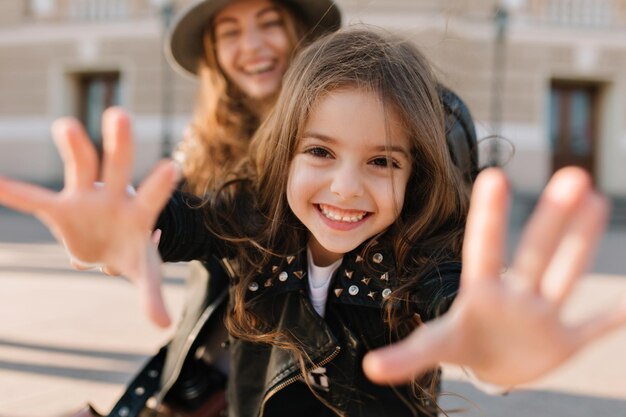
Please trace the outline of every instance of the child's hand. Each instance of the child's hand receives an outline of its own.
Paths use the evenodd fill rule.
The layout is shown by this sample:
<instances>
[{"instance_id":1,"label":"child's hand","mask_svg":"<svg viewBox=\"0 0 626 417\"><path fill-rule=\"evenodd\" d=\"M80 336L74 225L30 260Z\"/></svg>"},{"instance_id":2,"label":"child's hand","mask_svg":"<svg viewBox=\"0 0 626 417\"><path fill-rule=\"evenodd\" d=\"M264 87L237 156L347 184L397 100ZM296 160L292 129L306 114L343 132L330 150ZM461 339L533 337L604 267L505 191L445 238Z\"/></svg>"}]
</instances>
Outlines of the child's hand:
<instances>
[{"instance_id":1,"label":"child's hand","mask_svg":"<svg viewBox=\"0 0 626 417\"><path fill-rule=\"evenodd\" d=\"M592 258L607 219L607 205L604 199L593 192L588 174L578 168L566 168L556 173L546 188L531 219L525 228L513 262L505 277L501 277L505 253L507 185L504 175L498 170L490 169L482 173L477 180L473 191L463 251L463 269L460 292L448 313L418 329L406 339L393 346L368 354L363 363L366 374L375 382L395 383L406 381L441 362L454 363L468 367L483 381L507 387L528 382L543 375L565 361L588 343L626 323L626 304L577 325L566 324L561 319L561 307Z\"/></svg>"},{"instance_id":2,"label":"child's hand","mask_svg":"<svg viewBox=\"0 0 626 417\"><path fill-rule=\"evenodd\" d=\"M104 185L94 186L100 170L96 151L82 127L76 120L67 118L58 120L53 125L53 136L64 163L65 181L64 189L58 193L36 186L0 178L0 203L35 216L45 223L58 240L81 262L102 263L112 270L122 272L139 286L143 304L151 320L162 326L168 325L170 320L165 308L161 292L160 259L155 245L150 239L150 232L158 215L168 200L176 182L176 170L172 163L162 163L146 178L135 196L127 194L127 187L131 180L133 156L133 147L128 116L121 109L111 108L103 114L103 140L104 154L101 174Z\"/></svg>"}]
</instances>

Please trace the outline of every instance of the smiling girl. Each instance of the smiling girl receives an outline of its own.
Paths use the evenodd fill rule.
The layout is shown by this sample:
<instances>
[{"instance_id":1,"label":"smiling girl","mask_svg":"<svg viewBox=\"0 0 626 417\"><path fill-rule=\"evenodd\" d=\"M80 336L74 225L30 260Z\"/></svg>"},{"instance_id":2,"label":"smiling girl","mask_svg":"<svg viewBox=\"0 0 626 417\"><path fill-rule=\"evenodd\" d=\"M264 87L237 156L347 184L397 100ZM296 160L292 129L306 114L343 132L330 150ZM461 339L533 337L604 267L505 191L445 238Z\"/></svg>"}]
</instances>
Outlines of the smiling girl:
<instances>
[{"instance_id":1,"label":"smiling girl","mask_svg":"<svg viewBox=\"0 0 626 417\"><path fill-rule=\"evenodd\" d=\"M232 278L227 321L231 362L227 392L229 415L238 416L437 416L438 358L468 366L482 380L507 386L533 379L552 369L586 343L626 321L624 311L609 314L572 331L560 321L559 307L582 272L599 235L606 216L606 203L591 190L588 177L576 170L562 171L551 184L521 252L512 279L499 280L502 239L505 186L500 173L489 170L478 179L467 235L474 245L464 248L463 286L459 292L461 246L467 208L466 189L452 163L446 146L442 109L433 75L424 57L408 42L365 30L352 30L331 35L307 48L289 71L275 110L253 140L249 161L203 204L193 197L176 192L157 221L163 233L158 252L166 262L219 256ZM165 205L176 178L173 164L163 164L141 185L136 196L128 196L125 190L131 170L129 120L119 109L108 110L105 122L104 189L92 186L97 167L80 163L95 152L75 120L62 119L55 124L55 132L71 183L60 193L0 179L0 201L18 209L37 214L79 259L111 263L139 284L148 315L160 324L167 318L160 294L159 256L147 235L159 214L153 207ZM369 351L395 342L413 332L407 344L418 342L415 360L420 374L402 375L394 358L367 356L367 372L379 382L412 379L404 385L376 385L366 378L360 363ZM554 254L578 261L552 276L549 293L540 292L545 266ZM560 241L579 241L558 251ZM394 367L388 374L380 367L387 362Z\"/></svg>"}]
</instances>

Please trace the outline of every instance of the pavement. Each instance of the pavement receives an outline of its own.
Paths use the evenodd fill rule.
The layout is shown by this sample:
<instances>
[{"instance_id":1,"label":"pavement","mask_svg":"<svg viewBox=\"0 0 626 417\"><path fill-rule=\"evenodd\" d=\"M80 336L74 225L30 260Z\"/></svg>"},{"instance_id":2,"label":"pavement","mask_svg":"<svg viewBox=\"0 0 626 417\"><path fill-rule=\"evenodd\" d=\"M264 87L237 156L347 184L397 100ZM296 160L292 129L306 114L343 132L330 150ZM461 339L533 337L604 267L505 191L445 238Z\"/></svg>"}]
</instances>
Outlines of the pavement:
<instances>
[{"instance_id":1,"label":"pavement","mask_svg":"<svg viewBox=\"0 0 626 417\"><path fill-rule=\"evenodd\" d=\"M0 208L0 352L0 417L55 417L76 409L89 400L100 412L107 412L146 358L169 339L173 329L161 330L151 325L139 310L136 289L123 279L107 277L97 272L77 272L69 268L64 250L55 243L43 226L30 218ZM626 327L586 349L565 365L542 380L504 396L490 396L475 389L459 369L446 365L442 405L452 416L525 417L626 417ZM592 273L580 283L565 311L566 320L580 320L613 304L626 295L626 229L612 229L605 237ZM175 321L184 301L186 264L165 265L165 296ZM517 237L515 232L510 239L513 243Z\"/></svg>"}]
</instances>

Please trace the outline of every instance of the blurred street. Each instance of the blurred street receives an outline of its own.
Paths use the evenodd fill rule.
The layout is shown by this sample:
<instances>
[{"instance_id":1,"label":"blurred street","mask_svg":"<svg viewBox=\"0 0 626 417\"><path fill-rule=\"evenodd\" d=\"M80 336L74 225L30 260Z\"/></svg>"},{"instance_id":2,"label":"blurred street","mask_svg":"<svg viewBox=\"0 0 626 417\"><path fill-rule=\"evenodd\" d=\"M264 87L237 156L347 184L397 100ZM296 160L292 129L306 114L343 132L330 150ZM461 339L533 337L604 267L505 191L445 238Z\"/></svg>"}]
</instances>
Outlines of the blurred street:
<instances>
[{"instance_id":1,"label":"blurred street","mask_svg":"<svg viewBox=\"0 0 626 417\"><path fill-rule=\"evenodd\" d=\"M76 272L69 268L64 251L53 240L42 225L29 218L0 208L0 366L0 417L54 417L76 409L89 400L100 412L107 412L128 381L146 358L168 339L172 329L162 331L151 325L139 311L135 288L123 279L107 277L98 272ZM473 388L459 370L447 368L442 405L447 409L465 409L452 415L472 416L577 417L626 416L626 328L577 355L574 360L547 378L525 389L517 389L507 396L488 396ZM604 241L593 273L580 284L567 310L567 317L576 320L611 305L626 295L626 229L609 231ZM185 265L167 265L165 269L165 290L170 310L176 320L184 295Z\"/></svg>"}]
</instances>

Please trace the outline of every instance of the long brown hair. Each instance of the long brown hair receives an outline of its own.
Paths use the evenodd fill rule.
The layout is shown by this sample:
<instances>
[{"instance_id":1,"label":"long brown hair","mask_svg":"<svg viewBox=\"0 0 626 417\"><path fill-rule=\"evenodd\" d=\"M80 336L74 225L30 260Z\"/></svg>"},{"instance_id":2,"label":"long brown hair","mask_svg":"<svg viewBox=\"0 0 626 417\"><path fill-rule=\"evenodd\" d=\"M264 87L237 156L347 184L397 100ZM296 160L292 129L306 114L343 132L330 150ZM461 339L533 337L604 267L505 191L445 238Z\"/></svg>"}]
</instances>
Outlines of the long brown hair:
<instances>
[{"instance_id":1,"label":"long brown hair","mask_svg":"<svg viewBox=\"0 0 626 417\"><path fill-rule=\"evenodd\" d=\"M403 208L397 220L385 231L368 242L385 241L394 254L398 279L393 293L385 305L389 334L401 337L418 326L413 316L421 278L434 267L442 263L459 260L468 201L467 189L451 160L445 139L443 110L434 74L426 59L409 41L371 30L350 29L327 36L305 49L288 70L282 91L273 112L259 129L251 144L249 161L241 167L240 175L249 177L221 189L220 195L232 197L233 210L210 210L215 215L210 224L223 224L237 212L236 219L247 219L243 224L231 221L219 234L232 236L241 266L241 275L233 290L233 304L227 319L228 328L235 337L250 341L268 343L290 349L306 362L305 351L286 335L269 329L246 307L245 298L248 286L273 255L292 255L306 245L309 233L291 211L286 196L289 168L310 112L320 98L339 89L355 88L373 92L379 96L387 109L398 114L411 143L412 166ZM442 294L432 294L429 303L436 306ZM249 198L242 204L241 189L248 191Z\"/></svg>"},{"instance_id":2,"label":"long brown hair","mask_svg":"<svg viewBox=\"0 0 626 417\"><path fill-rule=\"evenodd\" d=\"M213 22L209 22L203 38L205 55L200 61L197 73L199 82L199 86L192 120L176 153L176 158L181 159L186 190L200 196L221 182L223 174L233 169L247 153L250 140L260 124L259 116L251 110L251 104L244 94L233 83L229 81L217 63ZM303 22L296 11L276 1L277 7L283 21L291 47L292 57L302 47L306 29Z\"/></svg>"}]
</instances>

